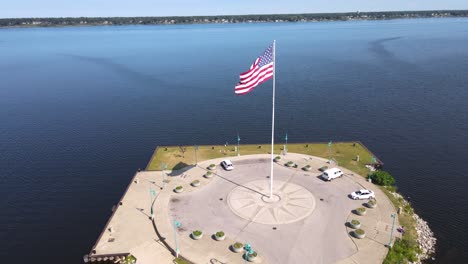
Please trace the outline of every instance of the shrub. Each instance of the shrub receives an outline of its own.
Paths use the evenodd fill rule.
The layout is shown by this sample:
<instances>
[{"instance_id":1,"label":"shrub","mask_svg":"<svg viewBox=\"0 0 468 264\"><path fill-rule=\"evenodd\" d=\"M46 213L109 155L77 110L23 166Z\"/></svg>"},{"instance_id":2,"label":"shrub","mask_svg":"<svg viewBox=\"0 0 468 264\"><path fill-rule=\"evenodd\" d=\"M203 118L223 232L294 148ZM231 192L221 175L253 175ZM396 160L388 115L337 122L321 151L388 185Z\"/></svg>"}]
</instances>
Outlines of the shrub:
<instances>
[{"instance_id":1,"label":"shrub","mask_svg":"<svg viewBox=\"0 0 468 264\"><path fill-rule=\"evenodd\" d=\"M194 236L198 236L202 235L202 231L198 230L194 230L196 231L192 231L194 232L192 233Z\"/></svg>"},{"instance_id":2,"label":"shrub","mask_svg":"<svg viewBox=\"0 0 468 264\"><path fill-rule=\"evenodd\" d=\"M395 181L394 177L387 172L385 171L377 171L373 173L372 173L370 177L371 177L372 181L376 184L384 186L390 186L394 184L395 182Z\"/></svg>"},{"instance_id":3,"label":"shrub","mask_svg":"<svg viewBox=\"0 0 468 264\"><path fill-rule=\"evenodd\" d=\"M196 187L200 185L200 181L199 180L195 180L191 182L191 185L194 187Z\"/></svg>"},{"instance_id":4,"label":"shrub","mask_svg":"<svg viewBox=\"0 0 468 264\"><path fill-rule=\"evenodd\" d=\"M397 187L395 186L386 186L386 189L391 192L393 193L397 192Z\"/></svg>"},{"instance_id":5,"label":"shrub","mask_svg":"<svg viewBox=\"0 0 468 264\"><path fill-rule=\"evenodd\" d=\"M376 205L377 203L378 202L374 199L372 199L367 202L369 205Z\"/></svg>"},{"instance_id":6,"label":"shrub","mask_svg":"<svg viewBox=\"0 0 468 264\"><path fill-rule=\"evenodd\" d=\"M210 163L209 168L213 168L217 165L214 164L211 164Z\"/></svg>"},{"instance_id":7,"label":"shrub","mask_svg":"<svg viewBox=\"0 0 468 264\"><path fill-rule=\"evenodd\" d=\"M287 163L288 165L292 165L294 163L292 161L288 161Z\"/></svg>"},{"instance_id":8,"label":"shrub","mask_svg":"<svg viewBox=\"0 0 468 264\"><path fill-rule=\"evenodd\" d=\"M125 257L125 261L127 261L124 263L136 263L137 259L132 255L129 255Z\"/></svg>"},{"instance_id":9,"label":"shrub","mask_svg":"<svg viewBox=\"0 0 468 264\"><path fill-rule=\"evenodd\" d=\"M191 262L189 262L180 256L173 261L177 264L191 264Z\"/></svg>"},{"instance_id":10,"label":"shrub","mask_svg":"<svg viewBox=\"0 0 468 264\"><path fill-rule=\"evenodd\" d=\"M276 156L275 159L276 160L280 160L282 158L280 156Z\"/></svg>"},{"instance_id":11,"label":"shrub","mask_svg":"<svg viewBox=\"0 0 468 264\"><path fill-rule=\"evenodd\" d=\"M361 223L357 220L352 220L351 223L353 225L358 225Z\"/></svg>"},{"instance_id":12,"label":"shrub","mask_svg":"<svg viewBox=\"0 0 468 264\"><path fill-rule=\"evenodd\" d=\"M254 251L251 255L249 252L248 256L251 257L257 257L257 252Z\"/></svg>"},{"instance_id":13,"label":"shrub","mask_svg":"<svg viewBox=\"0 0 468 264\"><path fill-rule=\"evenodd\" d=\"M328 166L322 166L319 170L323 172L324 171L328 169Z\"/></svg>"},{"instance_id":14,"label":"shrub","mask_svg":"<svg viewBox=\"0 0 468 264\"><path fill-rule=\"evenodd\" d=\"M212 174L212 172L208 171L206 173L207 177L208 176Z\"/></svg>"},{"instance_id":15,"label":"shrub","mask_svg":"<svg viewBox=\"0 0 468 264\"><path fill-rule=\"evenodd\" d=\"M355 213L358 215L362 215L361 216L366 214L366 208L362 207L355 209Z\"/></svg>"},{"instance_id":16,"label":"shrub","mask_svg":"<svg viewBox=\"0 0 468 264\"><path fill-rule=\"evenodd\" d=\"M365 233L366 232L362 229L356 229L354 232L359 235L364 235Z\"/></svg>"},{"instance_id":17,"label":"shrub","mask_svg":"<svg viewBox=\"0 0 468 264\"><path fill-rule=\"evenodd\" d=\"M242 243L238 242L234 243L233 246L234 248L239 249L243 247L244 245Z\"/></svg>"},{"instance_id":18,"label":"shrub","mask_svg":"<svg viewBox=\"0 0 468 264\"><path fill-rule=\"evenodd\" d=\"M178 190L182 190L184 188L182 186L178 186L174 189Z\"/></svg>"},{"instance_id":19,"label":"shrub","mask_svg":"<svg viewBox=\"0 0 468 264\"><path fill-rule=\"evenodd\" d=\"M363 207L359 207L361 208L358 208L355 210L361 213L367 212L365 211L367 210Z\"/></svg>"},{"instance_id":20,"label":"shrub","mask_svg":"<svg viewBox=\"0 0 468 264\"><path fill-rule=\"evenodd\" d=\"M409 203L404 206L404 211L408 214L412 215L414 212L414 210Z\"/></svg>"},{"instance_id":21,"label":"shrub","mask_svg":"<svg viewBox=\"0 0 468 264\"><path fill-rule=\"evenodd\" d=\"M218 237L222 237L226 234L222 231L219 231L218 233L217 231L215 235Z\"/></svg>"},{"instance_id":22,"label":"shrub","mask_svg":"<svg viewBox=\"0 0 468 264\"><path fill-rule=\"evenodd\" d=\"M389 251L383 263L385 264L402 263L413 262L417 261L417 253L419 252L419 248L416 243L412 243L411 241L406 239L401 239L403 240L396 240L392 247Z\"/></svg>"},{"instance_id":23,"label":"shrub","mask_svg":"<svg viewBox=\"0 0 468 264\"><path fill-rule=\"evenodd\" d=\"M306 168L310 168L311 167L308 163L305 167Z\"/></svg>"}]
</instances>

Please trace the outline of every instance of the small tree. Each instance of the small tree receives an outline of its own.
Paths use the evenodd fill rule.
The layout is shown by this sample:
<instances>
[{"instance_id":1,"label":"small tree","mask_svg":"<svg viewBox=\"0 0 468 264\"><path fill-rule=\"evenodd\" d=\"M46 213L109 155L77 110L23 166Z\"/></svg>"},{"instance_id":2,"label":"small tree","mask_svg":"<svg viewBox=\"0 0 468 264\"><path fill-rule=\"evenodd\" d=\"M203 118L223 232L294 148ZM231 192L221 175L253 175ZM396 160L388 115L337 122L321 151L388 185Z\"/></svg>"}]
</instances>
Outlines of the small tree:
<instances>
[{"instance_id":1,"label":"small tree","mask_svg":"<svg viewBox=\"0 0 468 264\"><path fill-rule=\"evenodd\" d=\"M395 184L395 180L394 177L387 172L385 171L377 171L373 173L372 173L370 177L371 177L372 181L376 184L384 186L389 186Z\"/></svg>"}]
</instances>

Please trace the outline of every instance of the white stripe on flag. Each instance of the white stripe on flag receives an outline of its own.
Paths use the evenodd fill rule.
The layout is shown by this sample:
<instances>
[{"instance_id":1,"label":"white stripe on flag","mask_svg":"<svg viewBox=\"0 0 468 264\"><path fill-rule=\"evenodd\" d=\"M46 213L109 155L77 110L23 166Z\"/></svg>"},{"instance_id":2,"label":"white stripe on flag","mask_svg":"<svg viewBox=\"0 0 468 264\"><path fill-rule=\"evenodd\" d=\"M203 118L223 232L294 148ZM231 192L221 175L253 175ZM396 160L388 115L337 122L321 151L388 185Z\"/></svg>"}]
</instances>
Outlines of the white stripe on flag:
<instances>
[{"instance_id":1,"label":"white stripe on flag","mask_svg":"<svg viewBox=\"0 0 468 264\"><path fill-rule=\"evenodd\" d=\"M244 94L249 92L255 87L261 83L273 77L274 73L274 45L270 45L262 54L262 55L255 59L254 63L250 66L249 70L240 74L240 81L235 86L235 94Z\"/></svg>"}]
</instances>

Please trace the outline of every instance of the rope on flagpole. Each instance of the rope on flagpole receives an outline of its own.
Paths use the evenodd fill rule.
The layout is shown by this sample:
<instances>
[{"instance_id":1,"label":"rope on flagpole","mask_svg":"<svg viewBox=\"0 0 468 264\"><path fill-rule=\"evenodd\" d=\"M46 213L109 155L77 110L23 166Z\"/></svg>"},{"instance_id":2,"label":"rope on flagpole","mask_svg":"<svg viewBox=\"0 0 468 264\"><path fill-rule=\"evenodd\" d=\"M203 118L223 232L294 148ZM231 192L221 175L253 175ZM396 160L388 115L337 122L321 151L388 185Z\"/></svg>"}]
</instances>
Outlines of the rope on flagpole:
<instances>
[{"instance_id":1,"label":"rope on flagpole","mask_svg":"<svg viewBox=\"0 0 468 264\"><path fill-rule=\"evenodd\" d=\"M276 51L276 42L277 41L273 40L273 78L272 107L272 135L271 139L272 143L271 148L271 161L270 182L270 199L273 199L273 169L274 149L274 127L275 107L275 85L276 65L275 55Z\"/></svg>"}]
</instances>

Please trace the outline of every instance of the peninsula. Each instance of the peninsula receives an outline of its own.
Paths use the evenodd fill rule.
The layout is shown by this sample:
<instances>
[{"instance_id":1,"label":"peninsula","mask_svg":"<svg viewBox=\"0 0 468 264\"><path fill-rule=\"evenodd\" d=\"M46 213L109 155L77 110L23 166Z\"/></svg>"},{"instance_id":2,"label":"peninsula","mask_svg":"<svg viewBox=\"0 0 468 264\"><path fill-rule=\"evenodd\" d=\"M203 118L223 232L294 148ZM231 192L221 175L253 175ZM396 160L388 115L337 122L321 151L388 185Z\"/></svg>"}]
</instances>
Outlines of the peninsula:
<instances>
[{"instance_id":1,"label":"peninsula","mask_svg":"<svg viewBox=\"0 0 468 264\"><path fill-rule=\"evenodd\" d=\"M300 143L274 146L275 178L274 196L267 197L270 159L269 145L160 146L156 149L145 170L137 170L123 196L113 208L111 217L89 254L84 256L84 263L243 263L247 261L255 263L341 263L401 263L405 261L418 262L433 252L421 246L420 238L426 235L426 244L433 236L420 233L420 219L405 200L395 192L393 176L381 170L383 163L360 142ZM373 190L376 198L368 200L354 200L349 197L350 192L363 189ZM322 173L329 168L339 168L345 175L330 182L322 179ZM231 159L235 170L224 170L219 164L226 159ZM405 230L397 232L399 226L405 226Z\"/></svg>"}]
</instances>

